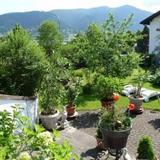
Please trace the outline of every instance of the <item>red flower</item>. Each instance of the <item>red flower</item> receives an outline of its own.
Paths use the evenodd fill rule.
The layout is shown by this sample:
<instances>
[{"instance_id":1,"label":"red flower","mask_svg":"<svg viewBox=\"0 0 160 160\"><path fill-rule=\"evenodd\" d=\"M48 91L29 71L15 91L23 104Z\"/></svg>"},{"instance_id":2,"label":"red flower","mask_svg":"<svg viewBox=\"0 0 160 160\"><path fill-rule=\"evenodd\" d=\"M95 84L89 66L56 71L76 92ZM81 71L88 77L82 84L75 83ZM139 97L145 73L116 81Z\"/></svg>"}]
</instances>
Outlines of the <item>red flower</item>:
<instances>
[{"instance_id":1,"label":"red flower","mask_svg":"<svg viewBox=\"0 0 160 160\"><path fill-rule=\"evenodd\" d=\"M129 110L133 111L134 109L135 111L135 105L131 103L129 105Z\"/></svg>"},{"instance_id":2,"label":"red flower","mask_svg":"<svg viewBox=\"0 0 160 160\"><path fill-rule=\"evenodd\" d=\"M119 94L115 93L113 93L113 99L114 101L118 101L120 97Z\"/></svg>"}]
</instances>

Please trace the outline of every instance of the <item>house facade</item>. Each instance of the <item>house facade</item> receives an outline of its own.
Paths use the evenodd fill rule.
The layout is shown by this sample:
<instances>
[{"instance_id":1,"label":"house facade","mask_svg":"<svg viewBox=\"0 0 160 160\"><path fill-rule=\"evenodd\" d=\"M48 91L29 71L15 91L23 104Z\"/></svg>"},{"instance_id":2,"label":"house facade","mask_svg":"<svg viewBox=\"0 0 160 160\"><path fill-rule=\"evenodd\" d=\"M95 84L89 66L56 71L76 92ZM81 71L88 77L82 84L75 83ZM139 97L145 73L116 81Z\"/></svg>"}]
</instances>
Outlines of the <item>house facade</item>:
<instances>
[{"instance_id":1,"label":"house facade","mask_svg":"<svg viewBox=\"0 0 160 160\"><path fill-rule=\"evenodd\" d=\"M148 17L142 21L141 20L140 24L147 25L148 25L149 29L149 53L152 54L155 50L155 49L159 44L160 46L160 11L157 12Z\"/></svg>"}]
</instances>

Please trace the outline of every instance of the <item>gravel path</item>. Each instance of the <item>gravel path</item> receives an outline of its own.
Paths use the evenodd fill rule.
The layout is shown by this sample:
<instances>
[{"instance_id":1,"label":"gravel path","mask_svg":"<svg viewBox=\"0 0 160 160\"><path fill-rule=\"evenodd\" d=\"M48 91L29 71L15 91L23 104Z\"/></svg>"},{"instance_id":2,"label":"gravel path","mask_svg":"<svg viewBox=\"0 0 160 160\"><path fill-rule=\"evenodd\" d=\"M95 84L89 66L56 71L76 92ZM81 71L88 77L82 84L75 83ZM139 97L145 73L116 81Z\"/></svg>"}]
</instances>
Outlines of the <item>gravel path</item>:
<instances>
[{"instance_id":1,"label":"gravel path","mask_svg":"<svg viewBox=\"0 0 160 160\"><path fill-rule=\"evenodd\" d=\"M148 135L152 137L153 142L155 150L159 159L160 159L160 112L154 112L147 110L148 111L144 111L144 113L135 117L133 121L133 127L130 135L128 141L127 148L129 151L131 153L136 156L136 152L139 140L144 135ZM96 128L98 120L98 111L94 112L82 112L80 113L78 118L72 121L71 120L71 125L83 132L84 132L92 136L94 136L96 132Z\"/></svg>"}]
</instances>

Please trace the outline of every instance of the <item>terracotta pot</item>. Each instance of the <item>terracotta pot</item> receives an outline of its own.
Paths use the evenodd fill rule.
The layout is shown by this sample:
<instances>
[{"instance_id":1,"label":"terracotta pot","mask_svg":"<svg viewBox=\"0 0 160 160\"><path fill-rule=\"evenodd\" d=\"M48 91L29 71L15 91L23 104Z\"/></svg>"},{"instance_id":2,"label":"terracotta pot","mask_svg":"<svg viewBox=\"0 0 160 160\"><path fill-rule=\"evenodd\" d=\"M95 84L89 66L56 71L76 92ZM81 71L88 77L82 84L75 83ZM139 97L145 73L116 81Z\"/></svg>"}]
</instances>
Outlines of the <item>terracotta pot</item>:
<instances>
[{"instance_id":1,"label":"terracotta pot","mask_svg":"<svg viewBox=\"0 0 160 160\"><path fill-rule=\"evenodd\" d=\"M103 142L102 138L97 138L99 137L95 136L97 142L97 146L96 147L101 150L106 150L106 148Z\"/></svg>"},{"instance_id":2,"label":"terracotta pot","mask_svg":"<svg viewBox=\"0 0 160 160\"><path fill-rule=\"evenodd\" d=\"M102 102L101 103L102 107L106 108L107 109L112 109L115 102L113 99L104 99L100 101Z\"/></svg>"},{"instance_id":3,"label":"terracotta pot","mask_svg":"<svg viewBox=\"0 0 160 160\"><path fill-rule=\"evenodd\" d=\"M59 112L58 110L55 114L51 115L40 115L40 119L42 124L44 127L45 128L48 130L56 129L57 127L57 123L59 116Z\"/></svg>"},{"instance_id":4,"label":"terracotta pot","mask_svg":"<svg viewBox=\"0 0 160 160\"><path fill-rule=\"evenodd\" d=\"M73 116L75 113L76 109L75 105L71 104L70 104L66 106L67 115L69 116Z\"/></svg>"}]
</instances>

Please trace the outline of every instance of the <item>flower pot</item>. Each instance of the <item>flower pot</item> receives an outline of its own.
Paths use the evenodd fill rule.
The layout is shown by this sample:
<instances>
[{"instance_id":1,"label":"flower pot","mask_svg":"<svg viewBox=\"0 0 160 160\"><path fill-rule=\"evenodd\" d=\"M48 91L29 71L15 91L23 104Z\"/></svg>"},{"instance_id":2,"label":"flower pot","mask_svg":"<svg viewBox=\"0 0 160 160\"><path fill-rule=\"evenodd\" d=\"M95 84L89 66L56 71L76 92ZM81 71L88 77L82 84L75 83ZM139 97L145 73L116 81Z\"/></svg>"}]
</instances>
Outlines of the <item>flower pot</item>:
<instances>
[{"instance_id":1,"label":"flower pot","mask_svg":"<svg viewBox=\"0 0 160 160\"><path fill-rule=\"evenodd\" d=\"M142 97L136 98L138 97L129 96L130 104L134 104L135 108L135 111L138 112L142 110L143 97L142 99Z\"/></svg>"},{"instance_id":2,"label":"flower pot","mask_svg":"<svg viewBox=\"0 0 160 160\"><path fill-rule=\"evenodd\" d=\"M75 105L71 104L70 104L66 106L67 116L73 116L75 113L76 109Z\"/></svg>"},{"instance_id":3,"label":"flower pot","mask_svg":"<svg viewBox=\"0 0 160 160\"><path fill-rule=\"evenodd\" d=\"M125 129L127 130L117 131L111 131L107 129L101 128L103 142L104 142L105 147L112 149L119 150L126 147L128 137L130 133L131 128Z\"/></svg>"},{"instance_id":4,"label":"flower pot","mask_svg":"<svg viewBox=\"0 0 160 160\"><path fill-rule=\"evenodd\" d=\"M59 112L58 110L55 114L51 115L40 115L40 119L42 124L44 127L45 128L48 130L56 129L57 127L57 123L59 116Z\"/></svg>"},{"instance_id":5,"label":"flower pot","mask_svg":"<svg viewBox=\"0 0 160 160\"><path fill-rule=\"evenodd\" d=\"M112 109L113 106L115 102L113 99L102 99L101 102L102 107L108 109Z\"/></svg>"},{"instance_id":6,"label":"flower pot","mask_svg":"<svg viewBox=\"0 0 160 160\"><path fill-rule=\"evenodd\" d=\"M97 146L96 147L101 150L106 150L106 148L103 142L102 138L100 138L96 136L95 137L97 142Z\"/></svg>"}]
</instances>

